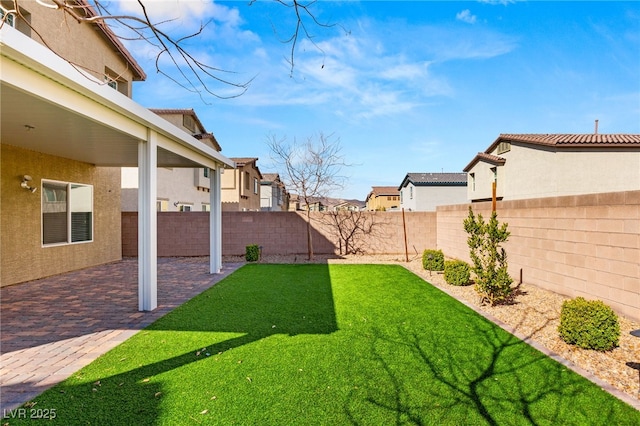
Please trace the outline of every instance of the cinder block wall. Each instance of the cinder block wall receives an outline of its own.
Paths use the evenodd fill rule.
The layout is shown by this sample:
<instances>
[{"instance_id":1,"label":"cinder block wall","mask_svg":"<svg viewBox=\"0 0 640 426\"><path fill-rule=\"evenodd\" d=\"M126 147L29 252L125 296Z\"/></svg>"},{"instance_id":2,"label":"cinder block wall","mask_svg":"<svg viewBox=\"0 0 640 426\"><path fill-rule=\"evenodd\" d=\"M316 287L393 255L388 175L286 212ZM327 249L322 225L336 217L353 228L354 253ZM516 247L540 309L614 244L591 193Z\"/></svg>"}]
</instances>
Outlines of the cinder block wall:
<instances>
[{"instance_id":1,"label":"cinder block wall","mask_svg":"<svg viewBox=\"0 0 640 426\"><path fill-rule=\"evenodd\" d=\"M305 213L293 212L222 212L223 245L223 255L245 255L246 245L255 244L262 246L263 255L274 255L307 254L307 238ZM404 230L406 226L407 242L406 246L410 256L421 254L424 249L436 247L436 212L406 212L403 219L402 212L361 212L367 224L372 226L371 232L365 237L358 238L355 244L365 252L371 254L403 254L405 250ZM205 212L159 212L158 217L158 256L205 256L209 254L209 214ZM314 212L312 216L312 237L314 254L340 254L340 248L336 227L329 214ZM137 256L137 212L122 212L122 244L123 256Z\"/></svg>"},{"instance_id":2,"label":"cinder block wall","mask_svg":"<svg viewBox=\"0 0 640 426\"><path fill-rule=\"evenodd\" d=\"M508 253L509 271L514 279L572 297L582 296L586 298L602 300L621 314L636 320L640 320L640 191L497 202L498 221L508 223L511 236L505 247ZM426 247L442 249L446 256L470 261L462 222L468 215L469 204L438 207L437 212L404 212L404 222L402 212L366 212L375 225L371 235L361 241L362 248L369 254L405 254L404 231L405 225L409 257L419 256ZM305 213L289 212L222 212L223 255L243 255L247 244L261 244L264 254L303 254L307 253ZM163 212L158 215L159 256L188 256L208 255L208 212ZM327 214L313 213L313 239L315 254L334 254L340 252L334 229L326 224ZM123 256L137 256L137 213L123 213ZM491 214L491 203L476 203L471 205L476 213L482 213L487 221Z\"/></svg>"},{"instance_id":3,"label":"cinder block wall","mask_svg":"<svg viewBox=\"0 0 640 426\"><path fill-rule=\"evenodd\" d=\"M511 236L505 247L508 257L510 275L516 280L530 284L572 297L582 296L588 299L602 300L623 315L640 320L640 191L624 192L497 202L498 221L507 223ZM437 247L443 250L446 255L469 261L469 255L462 223L468 215L468 205L438 207L437 212ZM481 213L486 220L491 216L491 203L479 203L471 205L476 213Z\"/></svg>"}]
</instances>

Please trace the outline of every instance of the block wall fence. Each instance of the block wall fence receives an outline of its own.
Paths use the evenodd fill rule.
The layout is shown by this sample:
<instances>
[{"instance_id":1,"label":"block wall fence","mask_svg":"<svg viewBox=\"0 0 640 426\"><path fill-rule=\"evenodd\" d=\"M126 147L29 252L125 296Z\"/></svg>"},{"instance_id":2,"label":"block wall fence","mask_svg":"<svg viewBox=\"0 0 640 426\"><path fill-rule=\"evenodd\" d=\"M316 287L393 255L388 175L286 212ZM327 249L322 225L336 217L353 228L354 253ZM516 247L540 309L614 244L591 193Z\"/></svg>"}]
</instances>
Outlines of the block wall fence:
<instances>
[{"instance_id":1,"label":"block wall fence","mask_svg":"<svg viewBox=\"0 0 640 426\"><path fill-rule=\"evenodd\" d=\"M255 244L262 246L262 255L307 255L306 212L228 212L222 211L222 255L245 255L246 245ZM358 239L358 247L367 253L405 254L405 227L407 236L407 249L410 257L414 257L421 254L424 249L436 246L436 212L404 212L404 221L402 212L360 212L367 224L372 224L371 234ZM160 212L157 219L158 235L158 256L164 257L177 256L209 256L209 212ZM312 212L312 237L314 254L340 254L340 248L335 226L330 225L331 216L318 212ZM137 256L137 212L122 212L122 239L123 257Z\"/></svg>"},{"instance_id":2,"label":"block wall fence","mask_svg":"<svg viewBox=\"0 0 640 426\"><path fill-rule=\"evenodd\" d=\"M635 320L640 320L640 190L611 193L497 202L498 221L507 223L511 235L506 245L510 275L516 280L568 296L602 300L619 313ZM447 257L470 261L462 222L468 215L470 206L488 220L491 214L491 202L437 207L437 212L404 212L404 222L402 212L364 212L374 224L373 232L360 243L361 248L369 254L396 254L403 259L405 251L404 230L406 226L408 256L414 258L427 248L440 248ZM222 212L223 255L244 255L246 244L257 244L263 246L263 254L306 254L306 223L302 212ZM207 212L163 212L158 214L158 256L207 256L209 248L209 221ZM325 225L326 214L314 212L312 236L315 254L339 254L339 248L333 227ZM137 256L137 213L125 212L122 217L123 256Z\"/></svg>"}]
</instances>

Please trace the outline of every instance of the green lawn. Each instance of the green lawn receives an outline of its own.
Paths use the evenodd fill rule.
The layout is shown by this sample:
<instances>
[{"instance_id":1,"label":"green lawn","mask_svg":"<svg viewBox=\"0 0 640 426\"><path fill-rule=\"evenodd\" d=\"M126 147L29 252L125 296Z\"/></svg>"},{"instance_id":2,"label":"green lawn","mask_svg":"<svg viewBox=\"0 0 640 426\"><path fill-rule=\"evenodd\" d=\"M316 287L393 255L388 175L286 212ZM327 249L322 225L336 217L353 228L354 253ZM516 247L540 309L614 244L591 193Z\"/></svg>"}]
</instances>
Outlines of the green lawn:
<instances>
[{"instance_id":1,"label":"green lawn","mask_svg":"<svg viewBox=\"0 0 640 426\"><path fill-rule=\"evenodd\" d=\"M57 424L134 425L230 424L249 425L379 425L402 424L433 425L640 425L640 412L602 391L599 387L538 352L400 266L378 265L282 265L249 264L161 319L35 400L38 408L56 408Z\"/></svg>"}]
</instances>

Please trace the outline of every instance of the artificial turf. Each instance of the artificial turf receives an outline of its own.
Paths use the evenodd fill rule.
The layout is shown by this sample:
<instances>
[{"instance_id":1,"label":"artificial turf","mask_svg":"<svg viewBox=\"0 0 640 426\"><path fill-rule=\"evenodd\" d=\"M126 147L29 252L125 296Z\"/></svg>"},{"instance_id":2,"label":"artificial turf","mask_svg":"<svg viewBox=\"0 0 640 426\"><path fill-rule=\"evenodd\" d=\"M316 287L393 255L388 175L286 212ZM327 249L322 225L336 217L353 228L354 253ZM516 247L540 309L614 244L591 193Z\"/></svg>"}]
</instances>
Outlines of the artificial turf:
<instances>
[{"instance_id":1,"label":"artificial turf","mask_svg":"<svg viewBox=\"0 0 640 426\"><path fill-rule=\"evenodd\" d=\"M192 299L36 399L34 407L55 409L56 423L68 425L179 425L183 424L258 425L377 425L400 424L433 425L640 425L640 412L549 358L398 265L291 265L251 264L245 266L200 295ZM4 420L11 425L26 423L26 419Z\"/></svg>"}]
</instances>

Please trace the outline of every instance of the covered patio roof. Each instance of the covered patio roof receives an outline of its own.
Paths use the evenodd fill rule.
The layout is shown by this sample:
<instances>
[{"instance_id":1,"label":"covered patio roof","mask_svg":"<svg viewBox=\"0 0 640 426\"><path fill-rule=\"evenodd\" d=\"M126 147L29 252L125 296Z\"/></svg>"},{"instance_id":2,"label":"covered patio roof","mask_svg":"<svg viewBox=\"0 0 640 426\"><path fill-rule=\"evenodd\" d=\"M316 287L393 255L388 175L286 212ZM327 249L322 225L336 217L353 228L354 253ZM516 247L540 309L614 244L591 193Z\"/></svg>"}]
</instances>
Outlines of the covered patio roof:
<instances>
[{"instance_id":1,"label":"covered patio roof","mask_svg":"<svg viewBox=\"0 0 640 426\"><path fill-rule=\"evenodd\" d=\"M156 167L208 167L213 170L211 186L211 273L219 271L221 266L220 212L213 209L220 203L219 175L224 168L235 168L234 162L167 121L105 84L84 73L45 47L5 24L0 30L0 125L2 143L34 151L101 166L124 167L140 167L139 197L140 291L140 310L154 310L156 305L155 296L157 262L155 221Z\"/></svg>"}]
</instances>

